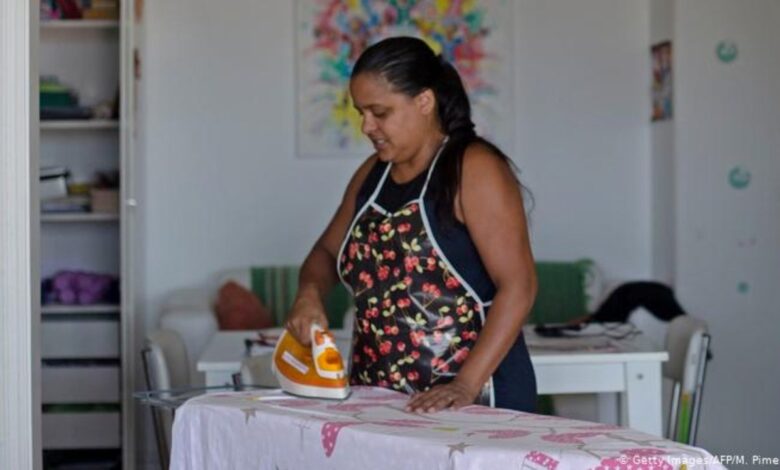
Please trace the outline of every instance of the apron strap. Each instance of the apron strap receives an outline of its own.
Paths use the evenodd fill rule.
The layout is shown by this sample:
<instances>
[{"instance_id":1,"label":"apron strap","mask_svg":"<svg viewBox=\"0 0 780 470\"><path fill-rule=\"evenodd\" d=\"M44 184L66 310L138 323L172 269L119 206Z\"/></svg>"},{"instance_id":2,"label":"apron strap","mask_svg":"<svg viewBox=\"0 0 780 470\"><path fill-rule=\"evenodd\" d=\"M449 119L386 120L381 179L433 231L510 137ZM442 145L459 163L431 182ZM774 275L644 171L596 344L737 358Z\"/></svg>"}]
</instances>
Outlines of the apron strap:
<instances>
[{"instance_id":1,"label":"apron strap","mask_svg":"<svg viewBox=\"0 0 780 470\"><path fill-rule=\"evenodd\" d=\"M433 171L440 156L449 139L449 136L445 136L445 137L440 145L434 158L430 166L429 167L425 182L421 191L420 198L422 200L426 194L427 190Z\"/></svg>"}]
</instances>

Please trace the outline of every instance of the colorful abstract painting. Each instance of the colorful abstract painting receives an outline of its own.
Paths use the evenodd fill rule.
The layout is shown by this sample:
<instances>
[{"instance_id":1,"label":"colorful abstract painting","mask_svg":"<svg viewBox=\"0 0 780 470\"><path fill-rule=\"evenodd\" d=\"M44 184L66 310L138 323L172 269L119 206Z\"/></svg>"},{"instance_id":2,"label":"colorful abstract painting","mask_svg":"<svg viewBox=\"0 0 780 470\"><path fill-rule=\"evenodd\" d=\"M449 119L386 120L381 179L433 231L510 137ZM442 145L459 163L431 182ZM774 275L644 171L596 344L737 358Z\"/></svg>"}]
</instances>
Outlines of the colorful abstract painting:
<instances>
[{"instance_id":1,"label":"colorful abstract painting","mask_svg":"<svg viewBox=\"0 0 780 470\"><path fill-rule=\"evenodd\" d=\"M353 107L348 88L349 78L355 62L365 48L382 39L394 36L414 36L425 40L436 53L440 53L458 69L472 102L474 119L479 133L493 140L507 150L511 142L513 121L512 72L512 0L297 0L297 85L296 133L299 157L367 157L372 151L367 139L360 133L360 117Z\"/></svg>"}]
</instances>

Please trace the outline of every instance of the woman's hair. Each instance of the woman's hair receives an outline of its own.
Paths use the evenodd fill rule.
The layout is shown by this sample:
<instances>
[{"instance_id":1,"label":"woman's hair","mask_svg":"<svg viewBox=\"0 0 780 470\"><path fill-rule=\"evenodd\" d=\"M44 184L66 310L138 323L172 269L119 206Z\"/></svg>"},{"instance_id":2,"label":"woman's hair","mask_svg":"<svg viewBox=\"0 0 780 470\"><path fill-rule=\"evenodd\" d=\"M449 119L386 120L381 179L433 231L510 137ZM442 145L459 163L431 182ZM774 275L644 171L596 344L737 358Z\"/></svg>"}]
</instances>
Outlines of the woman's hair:
<instances>
[{"instance_id":1,"label":"woman's hair","mask_svg":"<svg viewBox=\"0 0 780 470\"><path fill-rule=\"evenodd\" d=\"M395 91L413 97L428 89L432 90L436 98L438 118L443 132L449 137L437 163L438 182L435 197L438 209L445 222L454 222L454 199L461 182L463 157L468 146L476 142L484 145L516 171L514 164L500 149L490 142L476 134L471 115L471 107L468 96L457 70L441 56L437 56L424 41L411 37L393 37L381 41L367 48L358 59L352 70L352 78L365 73L378 75L385 79Z\"/></svg>"}]
</instances>

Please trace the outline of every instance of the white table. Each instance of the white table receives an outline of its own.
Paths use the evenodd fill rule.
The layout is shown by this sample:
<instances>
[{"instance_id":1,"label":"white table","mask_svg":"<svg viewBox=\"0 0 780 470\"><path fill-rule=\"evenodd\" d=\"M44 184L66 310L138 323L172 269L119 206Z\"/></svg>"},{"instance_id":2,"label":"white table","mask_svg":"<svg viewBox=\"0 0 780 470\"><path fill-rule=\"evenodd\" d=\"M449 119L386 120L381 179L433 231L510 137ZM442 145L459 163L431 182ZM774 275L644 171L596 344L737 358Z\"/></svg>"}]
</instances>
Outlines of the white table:
<instances>
[{"instance_id":1,"label":"white table","mask_svg":"<svg viewBox=\"0 0 780 470\"><path fill-rule=\"evenodd\" d=\"M661 364L668 359L668 353L640 335L630 339L613 341L613 349L570 350L566 351L555 350L556 340L540 338L528 326L525 332L536 376L538 393L546 394L601 393L619 393L621 398L621 424L646 433L658 436L662 436L662 387ZM205 373L207 386L230 384L232 374L240 369L241 360L245 353L244 339L256 336L255 331L231 331L216 333L197 362L197 370ZM349 341L345 334L335 331L334 335L341 348ZM593 342L601 341L594 337Z\"/></svg>"}]
</instances>

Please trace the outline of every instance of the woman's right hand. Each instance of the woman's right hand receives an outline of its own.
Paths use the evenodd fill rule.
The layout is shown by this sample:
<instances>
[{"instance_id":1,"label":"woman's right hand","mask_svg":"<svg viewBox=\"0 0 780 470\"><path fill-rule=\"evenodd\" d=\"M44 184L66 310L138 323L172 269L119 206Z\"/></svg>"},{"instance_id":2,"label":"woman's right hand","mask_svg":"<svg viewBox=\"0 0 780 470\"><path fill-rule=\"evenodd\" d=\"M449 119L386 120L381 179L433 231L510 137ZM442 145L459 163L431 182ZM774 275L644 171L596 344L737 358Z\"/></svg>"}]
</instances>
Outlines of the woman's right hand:
<instances>
[{"instance_id":1,"label":"woman's right hand","mask_svg":"<svg viewBox=\"0 0 780 470\"><path fill-rule=\"evenodd\" d=\"M307 298L297 298L288 314L285 326L288 331L302 344L307 347L310 343L310 331L312 323L317 323L324 329L328 329L328 322L326 313L321 301Z\"/></svg>"}]
</instances>

